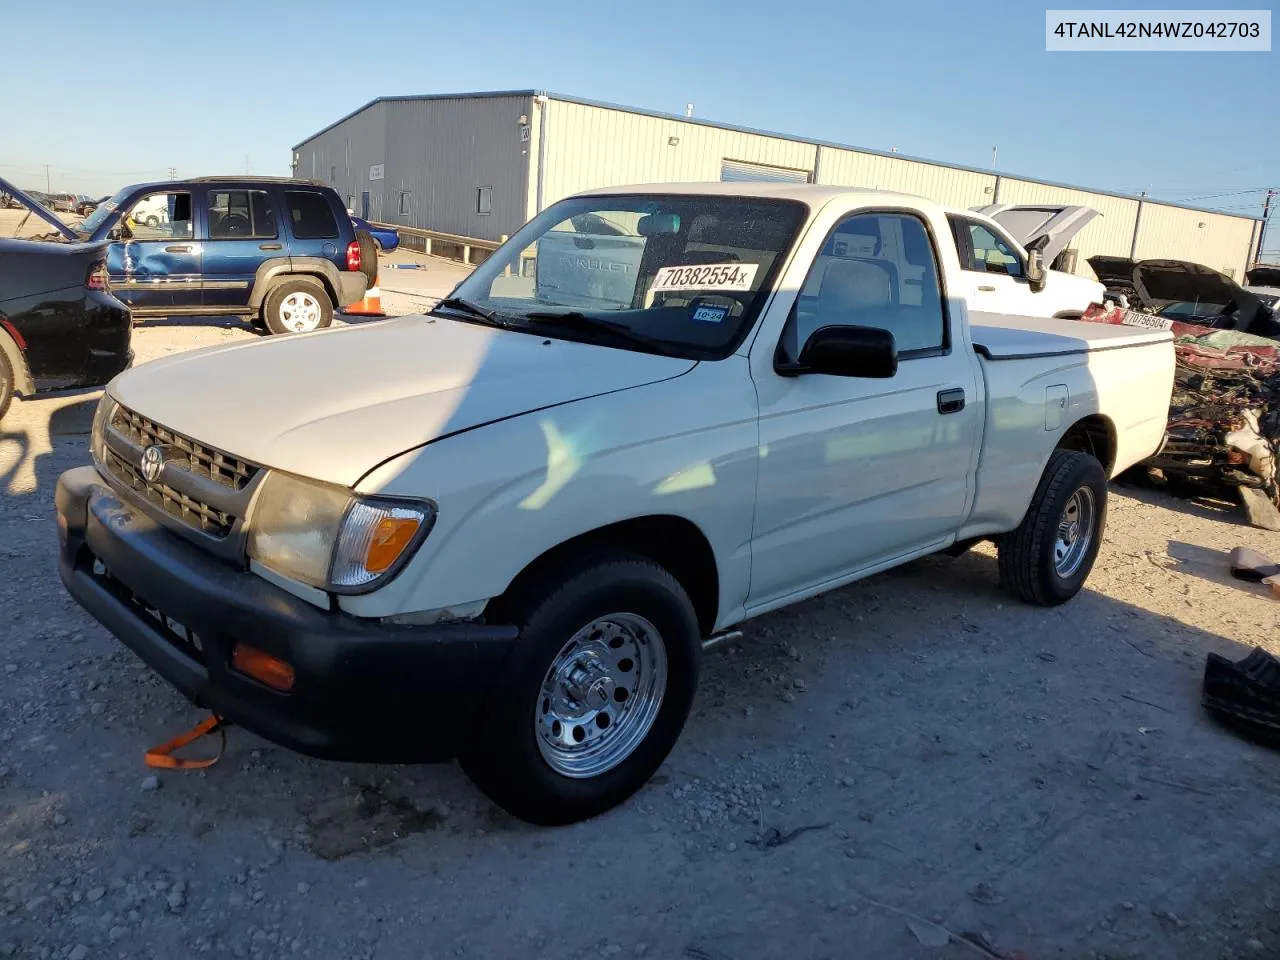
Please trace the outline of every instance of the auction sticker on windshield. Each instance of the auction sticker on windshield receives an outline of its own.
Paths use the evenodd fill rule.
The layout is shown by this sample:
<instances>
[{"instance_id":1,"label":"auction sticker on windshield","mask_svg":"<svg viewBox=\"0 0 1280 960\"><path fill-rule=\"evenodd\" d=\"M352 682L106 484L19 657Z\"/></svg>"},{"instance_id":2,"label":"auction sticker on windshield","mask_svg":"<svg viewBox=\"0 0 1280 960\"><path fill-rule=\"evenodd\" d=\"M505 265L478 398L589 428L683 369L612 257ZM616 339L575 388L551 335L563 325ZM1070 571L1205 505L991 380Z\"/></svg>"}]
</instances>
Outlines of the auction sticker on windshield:
<instances>
[{"instance_id":1,"label":"auction sticker on windshield","mask_svg":"<svg viewBox=\"0 0 1280 960\"><path fill-rule=\"evenodd\" d=\"M749 291L759 265L750 263L726 263L694 266L678 266L661 268L657 273L650 289L654 292L689 290L708 290Z\"/></svg>"}]
</instances>

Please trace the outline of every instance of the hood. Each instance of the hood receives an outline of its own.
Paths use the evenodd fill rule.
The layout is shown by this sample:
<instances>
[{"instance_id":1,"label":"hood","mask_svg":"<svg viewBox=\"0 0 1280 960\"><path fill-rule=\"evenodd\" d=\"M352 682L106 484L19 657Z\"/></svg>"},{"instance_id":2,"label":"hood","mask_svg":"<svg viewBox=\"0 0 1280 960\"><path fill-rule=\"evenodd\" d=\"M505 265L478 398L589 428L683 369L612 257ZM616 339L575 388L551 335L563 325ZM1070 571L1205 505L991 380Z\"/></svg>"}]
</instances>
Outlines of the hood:
<instances>
[{"instance_id":1,"label":"hood","mask_svg":"<svg viewBox=\"0 0 1280 960\"><path fill-rule=\"evenodd\" d=\"M1135 288L1145 303L1152 307L1173 301L1201 302L1225 305L1234 302L1242 307L1256 304L1256 299L1227 276L1203 264L1183 261L1153 259L1136 262L1132 274Z\"/></svg>"},{"instance_id":2,"label":"hood","mask_svg":"<svg viewBox=\"0 0 1280 960\"><path fill-rule=\"evenodd\" d=\"M1256 264L1245 273L1245 282L1247 286L1255 287L1280 288L1280 265L1272 264Z\"/></svg>"},{"instance_id":3,"label":"hood","mask_svg":"<svg viewBox=\"0 0 1280 960\"><path fill-rule=\"evenodd\" d=\"M293 336L284 336L194 351L150 362L118 376L109 391L120 403L170 429L235 456L307 477L352 486L368 471L388 459L439 438L520 414L679 376L695 367L695 361L537 336L420 315Z\"/></svg>"},{"instance_id":4,"label":"hood","mask_svg":"<svg viewBox=\"0 0 1280 960\"><path fill-rule=\"evenodd\" d=\"M1093 219L1099 215L1097 210L1083 206L1025 205L992 204L972 209L977 212L994 219L1025 248L1041 238L1048 238L1043 250L1044 265L1052 264L1067 247L1076 234Z\"/></svg>"},{"instance_id":5,"label":"hood","mask_svg":"<svg viewBox=\"0 0 1280 960\"><path fill-rule=\"evenodd\" d=\"M0 178L0 191L23 203L32 213L52 226L67 239L73 241L78 241L79 237L62 221L51 211L35 200L2 178Z\"/></svg>"},{"instance_id":6,"label":"hood","mask_svg":"<svg viewBox=\"0 0 1280 960\"><path fill-rule=\"evenodd\" d=\"M1098 255L1088 258L1087 262L1100 282L1109 285L1118 284L1127 287L1132 286L1135 261L1127 257Z\"/></svg>"}]
</instances>

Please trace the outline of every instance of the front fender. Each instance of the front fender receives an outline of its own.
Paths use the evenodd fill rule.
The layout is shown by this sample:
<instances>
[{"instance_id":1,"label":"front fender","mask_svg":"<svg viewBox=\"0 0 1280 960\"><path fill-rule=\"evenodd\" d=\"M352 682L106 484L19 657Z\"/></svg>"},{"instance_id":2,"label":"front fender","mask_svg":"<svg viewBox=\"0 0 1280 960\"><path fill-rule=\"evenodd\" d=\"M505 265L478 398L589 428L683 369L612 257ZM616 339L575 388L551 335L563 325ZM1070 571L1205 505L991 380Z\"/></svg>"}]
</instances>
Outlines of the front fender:
<instances>
[{"instance_id":1,"label":"front fender","mask_svg":"<svg viewBox=\"0 0 1280 960\"><path fill-rule=\"evenodd\" d=\"M499 596L530 562L565 541L616 522L654 515L678 516L695 524L710 543L720 572L720 611L741 607L749 584L749 543L754 510L758 449L757 405L743 357L701 364L682 377L515 417L439 441L383 465L359 483L359 492L432 498L440 507L436 525L418 553L396 580L371 595L341 598L341 607L359 616L383 616L460 605Z\"/></svg>"}]
</instances>

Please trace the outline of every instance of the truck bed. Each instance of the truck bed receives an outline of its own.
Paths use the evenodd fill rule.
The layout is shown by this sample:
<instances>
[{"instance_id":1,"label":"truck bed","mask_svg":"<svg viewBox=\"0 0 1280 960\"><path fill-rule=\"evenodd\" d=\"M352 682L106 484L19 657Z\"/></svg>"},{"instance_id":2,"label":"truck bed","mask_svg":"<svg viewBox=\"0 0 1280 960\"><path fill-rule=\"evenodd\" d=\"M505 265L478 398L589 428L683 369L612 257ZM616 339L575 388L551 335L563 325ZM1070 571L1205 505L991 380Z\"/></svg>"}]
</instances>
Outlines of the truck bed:
<instances>
[{"instance_id":1,"label":"truck bed","mask_svg":"<svg viewBox=\"0 0 1280 960\"><path fill-rule=\"evenodd\" d=\"M1169 332L1119 325L1106 325L1066 319L1035 318L976 312L970 312L970 322L972 339L976 350L988 360L1021 359L1102 351L1167 342L1173 338Z\"/></svg>"}]
</instances>

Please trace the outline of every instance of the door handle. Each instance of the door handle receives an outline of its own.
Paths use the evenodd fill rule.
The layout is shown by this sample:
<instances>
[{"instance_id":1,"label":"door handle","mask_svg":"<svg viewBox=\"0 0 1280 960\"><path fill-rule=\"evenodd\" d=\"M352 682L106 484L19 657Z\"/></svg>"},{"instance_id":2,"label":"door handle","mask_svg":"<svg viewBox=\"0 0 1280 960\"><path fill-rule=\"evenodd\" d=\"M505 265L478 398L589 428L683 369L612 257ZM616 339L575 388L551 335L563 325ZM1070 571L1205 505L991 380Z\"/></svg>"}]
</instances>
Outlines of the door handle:
<instances>
[{"instance_id":1,"label":"door handle","mask_svg":"<svg viewBox=\"0 0 1280 960\"><path fill-rule=\"evenodd\" d=\"M187 253L191 252L192 248L190 245L174 245L165 247L165 252L180 253L178 252Z\"/></svg>"},{"instance_id":2,"label":"door handle","mask_svg":"<svg viewBox=\"0 0 1280 960\"><path fill-rule=\"evenodd\" d=\"M960 388L938 391L936 398L938 412L945 415L962 411L965 407L966 399L965 391Z\"/></svg>"},{"instance_id":3,"label":"door handle","mask_svg":"<svg viewBox=\"0 0 1280 960\"><path fill-rule=\"evenodd\" d=\"M995 292L997 287L989 285L980 285L976 288L982 292Z\"/></svg>"},{"instance_id":4,"label":"door handle","mask_svg":"<svg viewBox=\"0 0 1280 960\"><path fill-rule=\"evenodd\" d=\"M259 247L260 250L268 251L281 250L283 245L279 243L267 243L265 244L260 244Z\"/></svg>"}]
</instances>

